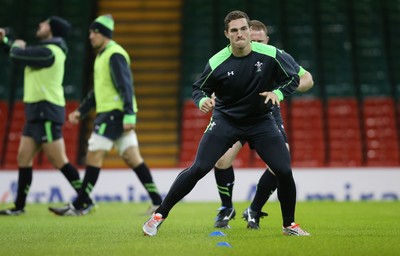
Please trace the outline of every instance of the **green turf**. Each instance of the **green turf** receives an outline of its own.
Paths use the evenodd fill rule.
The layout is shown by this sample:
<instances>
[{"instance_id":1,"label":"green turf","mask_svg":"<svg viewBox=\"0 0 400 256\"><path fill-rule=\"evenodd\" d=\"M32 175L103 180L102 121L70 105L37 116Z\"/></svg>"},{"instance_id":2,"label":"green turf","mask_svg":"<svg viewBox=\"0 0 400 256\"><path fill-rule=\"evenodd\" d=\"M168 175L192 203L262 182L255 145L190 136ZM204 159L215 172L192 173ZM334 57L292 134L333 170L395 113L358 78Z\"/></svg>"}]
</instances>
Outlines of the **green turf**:
<instances>
[{"instance_id":1,"label":"green turf","mask_svg":"<svg viewBox=\"0 0 400 256\"><path fill-rule=\"evenodd\" d=\"M81 217L57 217L47 212L47 205L33 204L26 207L27 213L19 217L0 216L0 255L158 255L162 256L175 255L203 256L214 255L325 255L380 255L399 255L400 247L400 202L302 202L297 204L297 221L303 228L311 233L312 237L286 237L281 234L281 218L279 204L275 202L270 203L263 209L271 215L261 220L261 230L246 230L246 223L239 217L249 203L235 203L238 217L230 223L232 228L221 230L226 236L212 237L208 235L217 229L213 228L214 218L219 204L214 203L180 203L173 209L156 237L144 237L141 230L143 222L147 220L146 216L140 215L146 211L148 204L142 203L101 203L96 213ZM216 246L220 242L228 242L232 247ZM8 206L0 204L1 209Z\"/></svg>"}]
</instances>

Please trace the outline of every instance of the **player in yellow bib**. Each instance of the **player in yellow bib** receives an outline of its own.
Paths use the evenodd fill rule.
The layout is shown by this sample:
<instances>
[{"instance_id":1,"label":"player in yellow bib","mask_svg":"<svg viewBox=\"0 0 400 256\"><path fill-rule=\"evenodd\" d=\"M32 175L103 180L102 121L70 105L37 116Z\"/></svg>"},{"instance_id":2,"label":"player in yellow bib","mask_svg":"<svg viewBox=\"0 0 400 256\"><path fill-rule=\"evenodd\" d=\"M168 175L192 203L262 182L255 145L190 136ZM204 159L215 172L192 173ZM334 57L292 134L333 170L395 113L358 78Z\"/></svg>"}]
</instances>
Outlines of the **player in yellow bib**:
<instances>
[{"instance_id":1,"label":"player in yellow bib","mask_svg":"<svg viewBox=\"0 0 400 256\"><path fill-rule=\"evenodd\" d=\"M77 169L69 163L65 150L65 145L61 129L65 119L65 103L63 83L65 63L68 49L64 39L71 28L69 22L59 16L53 16L40 23L36 35L40 41L38 45L32 46L27 46L25 41L19 39L14 41L7 38L4 29L0 29L0 40L6 48L10 47L9 51L11 59L16 63L24 66L24 82L23 101L25 105L26 120L19 146L17 160L19 172L17 194L14 207L0 211L0 215L18 215L25 212L25 205L32 179L32 166L35 155L42 149L52 165L63 173L69 182L77 192L81 189L81 181ZM86 205L91 203L90 198L83 198Z\"/></svg>"},{"instance_id":2,"label":"player in yellow bib","mask_svg":"<svg viewBox=\"0 0 400 256\"><path fill-rule=\"evenodd\" d=\"M137 109L133 84L133 79L130 67L130 58L128 54L121 46L111 39L114 28L114 21L110 15L104 15L98 17L90 26L90 42L97 54L94 65L94 90L89 93L78 109L69 114L69 121L76 123L88 113L91 109L95 109L97 115L94 121L94 129L88 141L88 151L86 157L86 168L81 191L75 201L65 207L58 208L50 206L49 210L59 215L66 216L86 215L94 205L85 208L84 201L90 194L96 183L106 154L114 146L118 149L119 153L127 165L135 172L151 198L152 204L149 209L148 214L152 213L162 201L150 172L141 155L135 130Z\"/></svg>"}]
</instances>

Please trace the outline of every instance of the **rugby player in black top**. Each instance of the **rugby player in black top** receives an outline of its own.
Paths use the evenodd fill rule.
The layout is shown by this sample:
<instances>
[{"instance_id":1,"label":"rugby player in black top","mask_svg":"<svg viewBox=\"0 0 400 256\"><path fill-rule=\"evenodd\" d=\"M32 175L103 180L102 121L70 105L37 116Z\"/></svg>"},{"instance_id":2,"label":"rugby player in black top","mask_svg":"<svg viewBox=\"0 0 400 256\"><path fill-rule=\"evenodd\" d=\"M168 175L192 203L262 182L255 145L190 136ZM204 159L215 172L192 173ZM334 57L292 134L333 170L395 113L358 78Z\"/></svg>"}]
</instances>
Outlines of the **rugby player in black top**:
<instances>
[{"instance_id":1,"label":"rugby player in black top","mask_svg":"<svg viewBox=\"0 0 400 256\"><path fill-rule=\"evenodd\" d=\"M229 228L229 221L235 217L236 215L232 200L233 189L235 181L233 163L238 154L246 142L244 141L238 141L218 160L214 168L214 172L220 198L221 198L221 207L217 210L219 211L215 220L214 227L221 228ZM261 177L258 183L256 192L250 206L243 212L242 217L247 223L248 229L259 229L259 219L269 215L261 211L263 207L271 195L277 188L277 184L275 176L272 170L268 167ZM250 36L252 41L268 44L269 39L267 27L260 21L252 19L249 23L251 30ZM311 89L314 83L312 75L306 70L295 62L289 55L288 58L293 60L293 64L300 78L299 85L296 89L297 93L305 92ZM272 114L278 127L282 134L288 149L289 145L281 113L280 107L275 104Z\"/></svg>"},{"instance_id":2,"label":"rugby player in black top","mask_svg":"<svg viewBox=\"0 0 400 256\"><path fill-rule=\"evenodd\" d=\"M255 149L261 158L276 174L278 185L278 197L280 201L283 220L283 233L287 235L310 235L295 224L296 189L290 162L290 156L282 136L271 114L272 104L279 104L280 100L294 93L299 83L299 78L293 66L279 50L274 47L250 41L249 17L241 11L232 11L225 17L225 35L231 43L211 58L205 68L199 80L194 83L192 96L196 104L203 113L213 110L213 116L199 144L195 160L193 164L178 175L162 203L152 216L143 226L144 235L156 236L159 227L168 215L173 206L191 191L199 180L205 176L214 166L217 161L236 141L245 140ZM212 93L216 94L215 107L211 98Z\"/></svg>"}]
</instances>

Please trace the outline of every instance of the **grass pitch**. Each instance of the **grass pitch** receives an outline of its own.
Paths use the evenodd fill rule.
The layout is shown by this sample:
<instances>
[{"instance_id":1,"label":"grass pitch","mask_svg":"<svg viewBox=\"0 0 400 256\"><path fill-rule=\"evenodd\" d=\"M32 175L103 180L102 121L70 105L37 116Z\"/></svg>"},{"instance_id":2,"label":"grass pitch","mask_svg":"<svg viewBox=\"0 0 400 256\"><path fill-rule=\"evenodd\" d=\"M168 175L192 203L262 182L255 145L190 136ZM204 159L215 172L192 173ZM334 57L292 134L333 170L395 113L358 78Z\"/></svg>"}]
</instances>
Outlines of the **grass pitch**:
<instances>
[{"instance_id":1,"label":"grass pitch","mask_svg":"<svg viewBox=\"0 0 400 256\"><path fill-rule=\"evenodd\" d=\"M163 256L176 255L204 256L213 255L348 255L356 256L383 255L398 255L400 248L400 202L301 202L297 204L296 222L301 223L301 227L311 233L311 237L286 237L281 234L281 216L278 202L269 202L264 209L270 215L261 220L261 230L248 230L244 221L240 218L243 210L248 206L249 202L235 203L237 214L236 219L230 222L231 229L220 229L227 236L209 236L214 231L218 231L213 226L219 204L214 202L210 203L193 203L181 202L175 206L155 237L145 237L141 230L143 222L149 218L143 215L149 205L148 203L100 203L97 212L84 217L57 217L47 211L48 205L38 204L31 204L26 207L26 214L19 216L0 216L0 255L143 255L159 255ZM217 245L226 242L230 247ZM0 204L1 208L9 206Z\"/></svg>"}]
</instances>

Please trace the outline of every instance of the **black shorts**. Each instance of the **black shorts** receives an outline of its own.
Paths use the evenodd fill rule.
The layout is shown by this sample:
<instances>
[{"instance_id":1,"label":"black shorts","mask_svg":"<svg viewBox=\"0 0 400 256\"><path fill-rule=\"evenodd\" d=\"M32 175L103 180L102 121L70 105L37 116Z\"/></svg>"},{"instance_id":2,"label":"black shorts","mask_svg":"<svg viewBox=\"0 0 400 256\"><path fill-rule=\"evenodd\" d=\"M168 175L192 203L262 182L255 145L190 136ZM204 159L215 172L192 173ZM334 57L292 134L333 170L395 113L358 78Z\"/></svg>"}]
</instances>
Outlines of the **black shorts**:
<instances>
[{"instance_id":1,"label":"black shorts","mask_svg":"<svg viewBox=\"0 0 400 256\"><path fill-rule=\"evenodd\" d=\"M103 136L110 139L114 141L121 137L124 131L123 124L123 119L124 113L118 110L113 110L113 111L101 113L96 116L94 123L94 132L99 135Z\"/></svg>"},{"instance_id":2,"label":"black shorts","mask_svg":"<svg viewBox=\"0 0 400 256\"><path fill-rule=\"evenodd\" d=\"M27 137L30 137L34 139L36 143L40 143L39 144L52 142L61 138L62 138L62 124L56 123L49 121L44 120L42 121L26 122L22 134Z\"/></svg>"}]
</instances>

